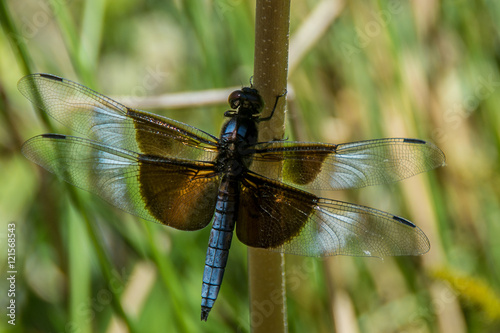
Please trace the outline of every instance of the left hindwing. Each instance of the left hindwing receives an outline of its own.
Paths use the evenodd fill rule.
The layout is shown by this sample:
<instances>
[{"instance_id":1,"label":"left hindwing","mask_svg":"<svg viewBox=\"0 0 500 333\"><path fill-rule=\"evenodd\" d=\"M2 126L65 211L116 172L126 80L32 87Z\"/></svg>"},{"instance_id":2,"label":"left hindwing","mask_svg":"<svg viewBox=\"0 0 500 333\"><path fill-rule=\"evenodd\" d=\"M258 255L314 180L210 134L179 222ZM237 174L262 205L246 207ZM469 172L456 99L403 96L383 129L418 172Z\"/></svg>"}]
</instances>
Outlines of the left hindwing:
<instances>
[{"instance_id":1,"label":"left hindwing","mask_svg":"<svg viewBox=\"0 0 500 333\"><path fill-rule=\"evenodd\" d=\"M130 151L109 146L87 139L56 134L43 134L30 139L22 146L22 152L26 157L69 183L99 196L114 206L145 219L164 224L180 230L195 230L203 228L211 221L217 196L219 181L219 174L215 172L212 163L162 158L157 156L143 155Z\"/></svg>"}]
</instances>

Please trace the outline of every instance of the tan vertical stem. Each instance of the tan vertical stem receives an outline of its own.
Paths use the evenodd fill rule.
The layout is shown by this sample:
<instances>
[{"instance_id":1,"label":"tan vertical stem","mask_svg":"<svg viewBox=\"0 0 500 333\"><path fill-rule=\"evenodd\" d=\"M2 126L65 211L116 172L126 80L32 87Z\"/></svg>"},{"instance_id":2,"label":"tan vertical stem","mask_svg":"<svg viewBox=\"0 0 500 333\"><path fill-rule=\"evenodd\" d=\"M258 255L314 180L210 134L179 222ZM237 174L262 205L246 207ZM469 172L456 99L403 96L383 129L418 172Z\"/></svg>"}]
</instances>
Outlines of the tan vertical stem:
<instances>
[{"instance_id":1,"label":"tan vertical stem","mask_svg":"<svg viewBox=\"0 0 500 333\"><path fill-rule=\"evenodd\" d=\"M286 91L288 62L290 0L257 0L256 15L255 50L253 84L263 97L266 106L263 112L264 117L269 116L277 96L282 94ZM255 333L264 332L287 332L285 280L284 269L284 258L282 254L249 247L248 252L251 332ZM280 98L277 108L271 120L262 122L259 126L259 142L283 139L284 133L284 122L285 98Z\"/></svg>"}]
</instances>

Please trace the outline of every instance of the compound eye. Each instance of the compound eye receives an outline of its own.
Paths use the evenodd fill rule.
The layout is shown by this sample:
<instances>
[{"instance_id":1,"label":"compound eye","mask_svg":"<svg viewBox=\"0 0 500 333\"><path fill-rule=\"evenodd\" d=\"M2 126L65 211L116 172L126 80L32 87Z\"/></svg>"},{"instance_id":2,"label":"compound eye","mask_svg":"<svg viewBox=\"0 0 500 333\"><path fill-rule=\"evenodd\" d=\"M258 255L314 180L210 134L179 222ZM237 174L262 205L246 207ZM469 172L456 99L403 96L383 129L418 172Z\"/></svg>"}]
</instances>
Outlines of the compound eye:
<instances>
[{"instance_id":1,"label":"compound eye","mask_svg":"<svg viewBox=\"0 0 500 333\"><path fill-rule=\"evenodd\" d=\"M231 93L228 98L228 104L230 105L231 109L236 109L240 106L241 102L242 91L240 90L236 90Z\"/></svg>"}]
</instances>

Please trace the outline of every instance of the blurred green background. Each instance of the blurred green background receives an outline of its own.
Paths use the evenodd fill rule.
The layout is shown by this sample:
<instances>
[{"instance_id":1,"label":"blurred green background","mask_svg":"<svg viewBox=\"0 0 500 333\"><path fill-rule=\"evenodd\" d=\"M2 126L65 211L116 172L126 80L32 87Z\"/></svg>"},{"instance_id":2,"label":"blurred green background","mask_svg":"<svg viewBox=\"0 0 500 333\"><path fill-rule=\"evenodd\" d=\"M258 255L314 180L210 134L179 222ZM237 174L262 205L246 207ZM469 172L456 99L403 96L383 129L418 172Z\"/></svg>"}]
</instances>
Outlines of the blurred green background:
<instances>
[{"instance_id":1,"label":"blurred green background","mask_svg":"<svg viewBox=\"0 0 500 333\"><path fill-rule=\"evenodd\" d=\"M291 12L291 58L297 61L290 72L286 136L293 139L338 143L386 137L411 137L434 141L447 155L447 166L393 185L322 195L384 210L413 220L431 240L431 251L422 257L376 258L335 257L323 259L286 256L289 330L295 332L498 332L500 328L500 191L499 168L500 138L500 48L499 37L500 3L496 1L348 1L293 1ZM126 96L138 108L149 96L247 85L253 69L254 2L242 0L198 1L112 1L6 0L0 37L0 242L6 244L8 222L16 224L16 327L7 324L7 256L4 244L0 258L1 331L24 332L127 332L127 321L134 332L248 332L249 326L246 247L234 240L221 293L207 323L199 321L201 280L209 230L182 232L137 219L107 205L98 198L80 190L75 207L67 186L20 155L21 143L34 135L50 132L25 98L17 91L16 82L29 71L51 73L77 81L109 96ZM217 104L155 111L217 135L227 106L224 98ZM273 308L273 304L252 318L254 325ZM194 95L187 103L205 104ZM58 134L68 131L53 122ZM17 30L9 30L6 16ZM27 51L22 56L15 42ZM23 61L33 61L28 70Z\"/></svg>"}]
</instances>

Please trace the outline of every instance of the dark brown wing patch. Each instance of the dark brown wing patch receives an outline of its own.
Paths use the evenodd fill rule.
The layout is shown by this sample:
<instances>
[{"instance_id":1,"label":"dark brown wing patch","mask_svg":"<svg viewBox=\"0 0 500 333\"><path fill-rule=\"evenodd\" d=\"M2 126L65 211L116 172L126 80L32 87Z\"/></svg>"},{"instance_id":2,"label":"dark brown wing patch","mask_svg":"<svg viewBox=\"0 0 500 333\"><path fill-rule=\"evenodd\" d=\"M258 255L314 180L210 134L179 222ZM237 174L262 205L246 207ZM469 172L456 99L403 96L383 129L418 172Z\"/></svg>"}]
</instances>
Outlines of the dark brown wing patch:
<instances>
[{"instance_id":1,"label":"dark brown wing patch","mask_svg":"<svg viewBox=\"0 0 500 333\"><path fill-rule=\"evenodd\" d=\"M174 161L167 163L163 160L153 160L144 155L141 159L138 177L142 196L146 208L154 218L164 224L180 230L197 230L206 226L212 219L216 202L219 176L210 168L192 163L188 165Z\"/></svg>"},{"instance_id":2,"label":"dark brown wing patch","mask_svg":"<svg viewBox=\"0 0 500 333\"><path fill-rule=\"evenodd\" d=\"M135 138L138 146L141 152L146 155L152 155L164 157L175 157L189 159L193 159L212 160L216 153L216 142L207 138L206 133L199 132L196 128L184 128L189 125L179 123L177 124L172 120L139 110L127 109L127 115L133 122L135 130Z\"/></svg>"},{"instance_id":3,"label":"dark brown wing patch","mask_svg":"<svg viewBox=\"0 0 500 333\"><path fill-rule=\"evenodd\" d=\"M283 166L284 176L285 178L298 185L306 185L314 181L322 169L323 164L327 157L334 152L317 150L309 152L305 151L289 151L284 154L285 161Z\"/></svg>"},{"instance_id":4,"label":"dark brown wing patch","mask_svg":"<svg viewBox=\"0 0 500 333\"><path fill-rule=\"evenodd\" d=\"M312 213L316 203L317 197L309 193L294 189L288 186L250 173L242 180L241 188L239 212L236 229L238 237L244 244L254 247L265 248L274 248L282 245L297 235L298 235ZM292 210L287 208L291 206L296 208Z\"/></svg>"}]
</instances>

